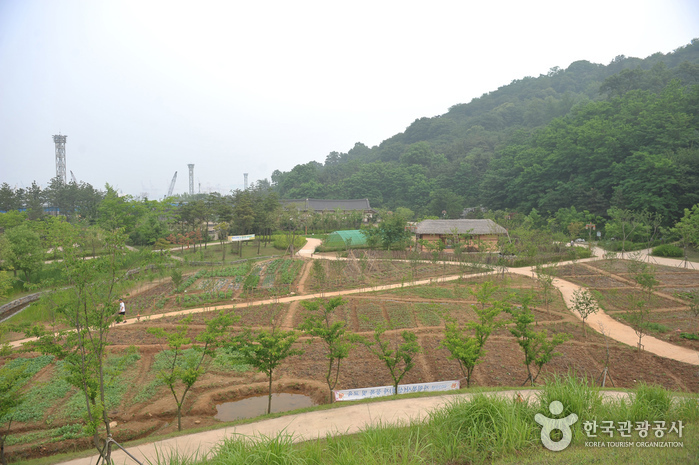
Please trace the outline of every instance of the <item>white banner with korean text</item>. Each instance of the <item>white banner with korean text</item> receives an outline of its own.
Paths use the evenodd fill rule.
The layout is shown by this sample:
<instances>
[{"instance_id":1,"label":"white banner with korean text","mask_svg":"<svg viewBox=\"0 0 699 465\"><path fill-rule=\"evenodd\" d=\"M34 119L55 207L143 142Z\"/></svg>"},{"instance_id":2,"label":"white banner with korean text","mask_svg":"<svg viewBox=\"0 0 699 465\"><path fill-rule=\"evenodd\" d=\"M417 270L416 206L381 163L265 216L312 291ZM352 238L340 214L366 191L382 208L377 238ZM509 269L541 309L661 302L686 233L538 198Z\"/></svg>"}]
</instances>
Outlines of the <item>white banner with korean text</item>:
<instances>
[{"instance_id":1,"label":"white banner with korean text","mask_svg":"<svg viewBox=\"0 0 699 465\"><path fill-rule=\"evenodd\" d=\"M380 387L375 387L344 390L337 390L333 391L335 401L348 401L379 397L394 395L394 390L393 386L382 386ZM402 394L418 392L430 392L454 390L460 389L460 381L456 380L446 381L400 385L398 387L398 394Z\"/></svg>"},{"instance_id":2,"label":"white banner with korean text","mask_svg":"<svg viewBox=\"0 0 699 465\"><path fill-rule=\"evenodd\" d=\"M228 242L245 241L256 239L254 234L249 234L251 235L230 236L228 236Z\"/></svg>"}]
</instances>

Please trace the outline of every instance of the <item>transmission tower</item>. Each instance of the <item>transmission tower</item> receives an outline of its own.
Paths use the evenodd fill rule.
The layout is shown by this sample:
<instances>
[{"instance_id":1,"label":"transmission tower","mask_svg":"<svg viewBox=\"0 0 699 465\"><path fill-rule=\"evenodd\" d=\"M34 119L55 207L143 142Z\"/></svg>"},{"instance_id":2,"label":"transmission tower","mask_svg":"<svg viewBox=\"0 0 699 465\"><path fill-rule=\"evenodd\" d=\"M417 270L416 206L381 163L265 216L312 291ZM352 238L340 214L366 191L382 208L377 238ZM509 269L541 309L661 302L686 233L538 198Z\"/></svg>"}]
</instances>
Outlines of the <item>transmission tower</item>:
<instances>
[{"instance_id":1,"label":"transmission tower","mask_svg":"<svg viewBox=\"0 0 699 465\"><path fill-rule=\"evenodd\" d=\"M194 164L188 164L189 170L189 194L192 195L194 194Z\"/></svg>"},{"instance_id":2,"label":"transmission tower","mask_svg":"<svg viewBox=\"0 0 699 465\"><path fill-rule=\"evenodd\" d=\"M244 173L244 190L247 190L248 188L248 173Z\"/></svg>"},{"instance_id":3,"label":"transmission tower","mask_svg":"<svg viewBox=\"0 0 699 465\"><path fill-rule=\"evenodd\" d=\"M66 162L65 155L65 145L67 137L66 135L60 135L60 132L59 135L53 135L53 139L55 144L56 174L57 177L65 184L67 184Z\"/></svg>"}]
</instances>

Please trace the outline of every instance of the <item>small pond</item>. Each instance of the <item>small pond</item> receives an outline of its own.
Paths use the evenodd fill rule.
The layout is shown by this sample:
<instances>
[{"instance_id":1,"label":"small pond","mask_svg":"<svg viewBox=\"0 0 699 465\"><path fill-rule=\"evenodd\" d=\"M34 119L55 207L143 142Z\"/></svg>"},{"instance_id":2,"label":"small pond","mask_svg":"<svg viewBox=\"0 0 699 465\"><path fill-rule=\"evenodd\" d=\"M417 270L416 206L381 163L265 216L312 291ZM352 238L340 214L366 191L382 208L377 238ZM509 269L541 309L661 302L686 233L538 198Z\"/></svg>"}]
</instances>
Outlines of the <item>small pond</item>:
<instances>
[{"instance_id":1,"label":"small pond","mask_svg":"<svg viewBox=\"0 0 699 465\"><path fill-rule=\"evenodd\" d=\"M251 418L266 414L268 402L268 395L262 395L243 399L238 401L228 402L216 405L217 409L216 419L223 421L231 421L241 419ZM282 412L309 407L316 405L310 397L302 394L273 393L272 397L271 412Z\"/></svg>"}]
</instances>

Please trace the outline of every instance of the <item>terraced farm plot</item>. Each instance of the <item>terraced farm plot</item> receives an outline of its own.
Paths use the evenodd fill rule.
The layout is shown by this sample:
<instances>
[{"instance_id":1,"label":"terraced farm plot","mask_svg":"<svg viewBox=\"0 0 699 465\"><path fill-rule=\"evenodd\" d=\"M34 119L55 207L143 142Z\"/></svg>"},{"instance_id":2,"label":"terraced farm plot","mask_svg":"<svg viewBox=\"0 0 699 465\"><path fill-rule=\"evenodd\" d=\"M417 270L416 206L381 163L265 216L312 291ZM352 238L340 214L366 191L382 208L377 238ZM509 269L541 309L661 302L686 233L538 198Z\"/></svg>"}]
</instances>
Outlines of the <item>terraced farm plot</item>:
<instances>
[{"instance_id":1,"label":"terraced farm plot","mask_svg":"<svg viewBox=\"0 0 699 465\"><path fill-rule=\"evenodd\" d=\"M630 283L617 279L616 278L597 274L599 275L585 275L583 276L579 275L575 278L571 276L566 277L566 280L586 287L601 289L620 288L631 287Z\"/></svg>"},{"instance_id":2,"label":"terraced farm plot","mask_svg":"<svg viewBox=\"0 0 699 465\"><path fill-rule=\"evenodd\" d=\"M431 303L423 303L419 302L413 304L414 313L416 317L418 324L425 327L440 326L443 322L441 315L442 315L442 307L449 304Z\"/></svg>"},{"instance_id":3,"label":"terraced farm plot","mask_svg":"<svg viewBox=\"0 0 699 465\"><path fill-rule=\"evenodd\" d=\"M389 319L390 327L394 329L400 329L413 328L417 326L413 313L412 305L398 302L384 301L383 304Z\"/></svg>"},{"instance_id":4,"label":"terraced farm plot","mask_svg":"<svg viewBox=\"0 0 699 465\"><path fill-rule=\"evenodd\" d=\"M600 289L593 292L601 308L608 312L628 311L633 301L646 301L646 295L640 289L629 288L625 289ZM651 309L675 308L682 305L672 300L655 295L653 295L650 300L646 302L647 306Z\"/></svg>"},{"instance_id":5,"label":"terraced farm plot","mask_svg":"<svg viewBox=\"0 0 699 465\"><path fill-rule=\"evenodd\" d=\"M382 307L377 303L361 300L357 300L355 303L355 308L358 324L358 331L363 332L368 331L372 331L379 325L387 325L387 322L384 316Z\"/></svg>"}]
</instances>

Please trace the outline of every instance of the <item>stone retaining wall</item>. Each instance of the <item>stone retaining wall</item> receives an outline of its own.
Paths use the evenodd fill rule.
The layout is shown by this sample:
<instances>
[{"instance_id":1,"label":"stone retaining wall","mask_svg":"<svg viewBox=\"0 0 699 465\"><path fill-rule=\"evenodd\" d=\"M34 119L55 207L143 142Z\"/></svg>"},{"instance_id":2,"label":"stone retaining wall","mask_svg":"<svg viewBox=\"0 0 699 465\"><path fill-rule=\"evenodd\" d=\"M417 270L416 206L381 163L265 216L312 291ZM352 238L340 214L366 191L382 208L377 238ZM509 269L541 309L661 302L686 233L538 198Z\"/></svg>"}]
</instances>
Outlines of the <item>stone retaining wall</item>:
<instances>
[{"instance_id":1,"label":"stone retaining wall","mask_svg":"<svg viewBox=\"0 0 699 465\"><path fill-rule=\"evenodd\" d=\"M34 294L28 295L8 303L0 306L0 318L7 313L10 313L18 307L38 300L44 292L40 292Z\"/></svg>"}]
</instances>

